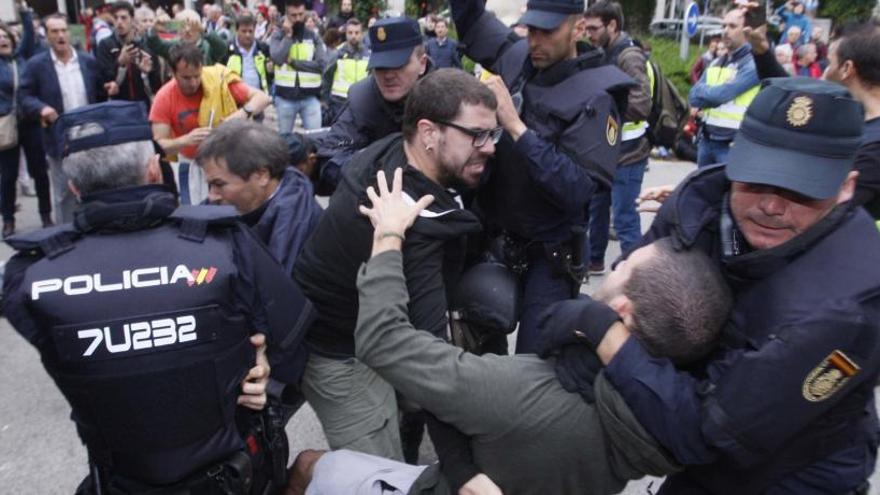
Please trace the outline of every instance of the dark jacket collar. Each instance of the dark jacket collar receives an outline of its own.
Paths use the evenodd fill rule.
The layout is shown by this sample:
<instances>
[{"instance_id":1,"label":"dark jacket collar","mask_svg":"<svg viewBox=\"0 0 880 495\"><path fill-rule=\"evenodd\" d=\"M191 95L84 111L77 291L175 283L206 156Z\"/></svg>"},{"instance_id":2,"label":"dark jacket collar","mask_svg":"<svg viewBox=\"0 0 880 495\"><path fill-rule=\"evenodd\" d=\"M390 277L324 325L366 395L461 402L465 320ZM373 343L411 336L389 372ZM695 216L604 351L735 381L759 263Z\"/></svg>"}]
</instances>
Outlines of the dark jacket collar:
<instances>
[{"instance_id":1,"label":"dark jacket collar","mask_svg":"<svg viewBox=\"0 0 880 495\"><path fill-rule=\"evenodd\" d=\"M143 185L103 191L82 197L82 206L74 213L74 227L81 232L97 230L110 230L123 231L138 230L163 222L177 207L177 196L165 185Z\"/></svg>"}]
</instances>

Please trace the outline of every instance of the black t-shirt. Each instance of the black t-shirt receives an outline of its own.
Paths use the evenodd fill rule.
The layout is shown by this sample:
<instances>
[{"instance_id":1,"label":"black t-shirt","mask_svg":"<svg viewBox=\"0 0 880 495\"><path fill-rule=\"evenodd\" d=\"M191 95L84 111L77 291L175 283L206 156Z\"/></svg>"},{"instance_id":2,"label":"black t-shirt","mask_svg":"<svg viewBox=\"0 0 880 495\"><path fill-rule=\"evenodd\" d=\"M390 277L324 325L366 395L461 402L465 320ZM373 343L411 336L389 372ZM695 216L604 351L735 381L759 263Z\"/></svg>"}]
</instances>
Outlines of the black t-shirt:
<instances>
[{"instance_id":1,"label":"black t-shirt","mask_svg":"<svg viewBox=\"0 0 880 495\"><path fill-rule=\"evenodd\" d=\"M859 171L853 203L864 207L874 219L880 219L880 117L867 121L865 125L862 143L856 154L854 162L854 169Z\"/></svg>"}]
</instances>

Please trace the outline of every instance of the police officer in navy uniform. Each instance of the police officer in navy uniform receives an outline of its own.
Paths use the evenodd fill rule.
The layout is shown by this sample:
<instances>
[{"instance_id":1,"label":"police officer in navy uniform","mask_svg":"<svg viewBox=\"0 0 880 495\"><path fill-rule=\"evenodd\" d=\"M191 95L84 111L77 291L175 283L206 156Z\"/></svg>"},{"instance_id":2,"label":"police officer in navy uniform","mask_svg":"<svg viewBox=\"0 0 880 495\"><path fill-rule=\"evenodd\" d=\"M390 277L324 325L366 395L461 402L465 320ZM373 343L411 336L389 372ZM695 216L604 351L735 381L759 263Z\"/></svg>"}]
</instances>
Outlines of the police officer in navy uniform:
<instances>
[{"instance_id":1,"label":"police officer in navy uniform","mask_svg":"<svg viewBox=\"0 0 880 495\"><path fill-rule=\"evenodd\" d=\"M327 195L332 194L342 177L341 171L356 152L381 139L401 129L406 98L416 81L430 70L430 64L417 21L406 17L378 20L369 30L372 53L367 68L373 72L369 77L354 84L349 90L347 104L333 123L330 132L318 139L317 155L320 175L317 190L318 194Z\"/></svg>"},{"instance_id":2,"label":"police officer in navy uniform","mask_svg":"<svg viewBox=\"0 0 880 495\"><path fill-rule=\"evenodd\" d=\"M704 168L688 177L664 203L643 244L668 236L680 247L704 250L717 260L733 290L735 305L717 351L708 363L691 373L674 370L670 360L651 357L639 343L625 335L591 337L604 361L602 343L617 342L619 350L604 372L641 422L686 468L667 479L659 493L751 493L846 494L867 493L879 441L873 391L880 368L880 237L871 217L852 202L858 172L853 170L853 159L861 140L864 116L861 105L840 85L805 78L769 79L748 109L726 165Z\"/></svg>"},{"instance_id":3,"label":"police officer in navy uniform","mask_svg":"<svg viewBox=\"0 0 880 495\"><path fill-rule=\"evenodd\" d=\"M484 0L454 0L450 2L458 33L467 55L497 75L487 81L499 100L498 117L506 132L496 149L495 159L490 164L489 177L477 194L477 207L483 214L488 232L504 236L507 262L521 271L524 289L523 309L516 352L534 352L538 314L549 305L578 293L584 269L578 266L584 247L583 234L577 233L586 223L587 205L598 182L609 187L618 158L621 124L629 89L635 83L616 67L603 66L603 53L580 41L583 33L583 0L534 0L528 2L526 12L519 22L529 27L529 39L520 39L491 13L485 11Z\"/></svg>"},{"instance_id":4,"label":"police officer in navy uniform","mask_svg":"<svg viewBox=\"0 0 880 495\"><path fill-rule=\"evenodd\" d=\"M73 223L18 236L7 241L19 252L7 263L4 281L5 314L18 332L39 350L45 367L72 407L72 418L89 453L90 473L78 493L161 493L240 494L275 492L286 482L287 445L281 417L273 412L257 413L236 405L239 386L256 360L251 333L264 334L271 363L288 384L297 382L300 363L287 362L299 345L310 319L310 304L253 234L225 206L178 207L175 195L157 182L160 174L144 109L140 103L118 101L84 107L64 114L56 128L64 144L64 162L73 192L82 200Z\"/></svg>"}]
</instances>

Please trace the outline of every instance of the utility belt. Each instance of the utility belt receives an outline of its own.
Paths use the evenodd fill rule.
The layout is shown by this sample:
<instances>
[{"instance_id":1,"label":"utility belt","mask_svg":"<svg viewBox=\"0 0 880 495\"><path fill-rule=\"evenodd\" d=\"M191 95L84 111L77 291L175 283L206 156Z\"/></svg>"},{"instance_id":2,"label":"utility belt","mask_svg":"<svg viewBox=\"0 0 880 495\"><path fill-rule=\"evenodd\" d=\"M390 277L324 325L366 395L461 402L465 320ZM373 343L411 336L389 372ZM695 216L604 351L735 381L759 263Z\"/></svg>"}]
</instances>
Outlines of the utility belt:
<instances>
[{"instance_id":1,"label":"utility belt","mask_svg":"<svg viewBox=\"0 0 880 495\"><path fill-rule=\"evenodd\" d=\"M112 476L112 469L90 463L90 473L76 491L76 495L271 495L280 493L287 483L286 465L289 457L289 446L284 427L285 422L282 406L271 397L263 411L246 415L240 422L246 432L244 436L245 450L236 452L225 459L172 485L160 486L148 486L126 478Z\"/></svg>"},{"instance_id":2,"label":"utility belt","mask_svg":"<svg viewBox=\"0 0 880 495\"><path fill-rule=\"evenodd\" d=\"M528 271L531 259L542 257L549 262L553 275L557 278L570 278L573 283L573 292L572 297L576 297L580 290L580 286L587 280L588 272L583 256L586 239L586 230L581 226L572 226L570 239L557 242L545 242L525 239L515 234L505 231L493 241L490 250L495 257L520 277Z\"/></svg>"}]
</instances>

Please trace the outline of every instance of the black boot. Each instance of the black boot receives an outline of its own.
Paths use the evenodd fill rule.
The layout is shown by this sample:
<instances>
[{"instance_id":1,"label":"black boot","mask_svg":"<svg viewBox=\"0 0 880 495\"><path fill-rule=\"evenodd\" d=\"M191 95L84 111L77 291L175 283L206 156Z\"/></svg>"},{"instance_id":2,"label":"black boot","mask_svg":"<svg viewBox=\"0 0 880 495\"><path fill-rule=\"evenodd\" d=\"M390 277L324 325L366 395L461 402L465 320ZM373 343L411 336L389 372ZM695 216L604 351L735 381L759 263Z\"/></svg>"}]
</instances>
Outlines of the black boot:
<instances>
[{"instance_id":1,"label":"black boot","mask_svg":"<svg viewBox=\"0 0 880 495\"><path fill-rule=\"evenodd\" d=\"M51 214L52 213L41 213L40 215L42 223L42 227L45 228L50 227L55 225L52 219Z\"/></svg>"},{"instance_id":2,"label":"black boot","mask_svg":"<svg viewBox=\"0 0 880 495\"><path fill-rule=\"evenodd\" d=\"M3 225L2 236L4 239L13 235L15 231L15 220L5 220Z\"/></svg>"}]
</instances>

